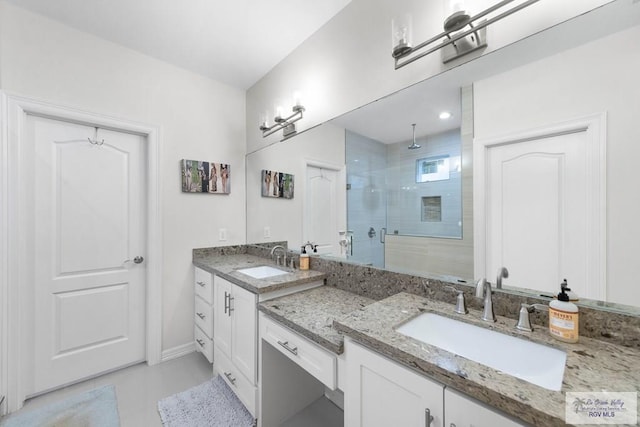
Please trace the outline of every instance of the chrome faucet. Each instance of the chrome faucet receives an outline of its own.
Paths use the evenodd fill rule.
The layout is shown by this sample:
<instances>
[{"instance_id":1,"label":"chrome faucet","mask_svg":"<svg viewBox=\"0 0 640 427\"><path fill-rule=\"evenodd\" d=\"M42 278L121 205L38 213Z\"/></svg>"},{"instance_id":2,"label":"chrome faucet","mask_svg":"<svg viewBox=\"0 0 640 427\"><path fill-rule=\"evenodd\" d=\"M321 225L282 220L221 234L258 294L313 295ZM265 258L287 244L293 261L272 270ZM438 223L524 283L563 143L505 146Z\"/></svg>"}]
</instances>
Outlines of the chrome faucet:
<instances>
[{"instance_id":1,"label":"chrome faucet","mask_svg":"<svg viewBox=\"0 0 640 427\"><path fill-rule=\"evenodd\" d=\"M548 306L541 304L531 304L521 303L521 306L519 314L519 319L515 329L530 332L534 331L531 326L529 314L536 310L544 311L548 311Z\"/></svg>"},{"instance_id":2,"label":"chrome faucet","mask_svg":"<svg viewBox=\"0 0 640 427\"><path fill-rule=\"evenodd\" d=\"M482 320L490 322L496 322L496 318L494 313L492 299L492 293L491 284L485 279L483 278L477 281L476 287L476 291L475 296L478 298L484 298L484 307L482 316Z\"/></svg>"},{"instance_id":3,"label":"chrome faucet","mask_svg":"<svg viewBox=\"0 0 640 427\"><path fill-rule=\"evenodd\" d=\"M276 265L281 265L282 265L286 266L286 262L287 258L286 254L286 250L283 246L279 245L277 245L273 247L271 251L271 256L273 260L274 255L275 253L276 259ZM282 264L280 262L280 257L281 256L276 253L279 248L282 252L283 260Z\"/></svg>"},{"instance_id":4,"label":"chrome faucet","mask_svg":"<svg viewBox=\"0 0 640 427\"><path fill-rule=\"evenodd\" d=\"M507 278L509 277L509 273L507 269L508 268L502 267L498 270L496 282L496 288L498 289L502 289L502 280L503 278Z\"/></svg>"}]
</instances>

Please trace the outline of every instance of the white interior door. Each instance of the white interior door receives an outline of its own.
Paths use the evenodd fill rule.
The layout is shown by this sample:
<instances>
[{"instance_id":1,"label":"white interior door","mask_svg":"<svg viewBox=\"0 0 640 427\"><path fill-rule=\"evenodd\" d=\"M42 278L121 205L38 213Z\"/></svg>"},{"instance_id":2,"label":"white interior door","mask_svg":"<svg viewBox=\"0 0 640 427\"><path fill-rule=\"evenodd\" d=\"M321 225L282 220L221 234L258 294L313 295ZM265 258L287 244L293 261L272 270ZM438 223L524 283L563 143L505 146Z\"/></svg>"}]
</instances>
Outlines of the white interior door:
<instances>
[{"instance_id":1,"label":"white interior door","mask_svg":"<svg viewBox=\"0 0 640 427\"><path fill-rule=\"evenodd\" d=\"M488 147L486 154L486 262L484 276L492 279L502 265L509 269L509 286L536 289L552 295L558 292L560 283L564 277L568 279L570 287L582 297L599 299L600 295L590 294L594 288L589 283L598 281L599 277L590 277L588 266L592 251L598 253L599 248L593 248L591 235L600 232L590 219L595 206L597 211L599 200L593 197L588 176L588 136L586 132L570 133Z\"/></svg>"},{"instance_id":2,"label":"white interior door","mask_svg":"<svg viewBox=\"0 0 640 427\"><path fill-rule=\"evenodd\" d=\"M304 227L304 242L309 241L318 245L318 253L336 255L340 253L338 245L339 240L338 227L338 185L339 171L307 165L306 177L305 212L303 223Z\"/></svg>"},{"instance_id":3,"label":"white interior door","mask_svg":"<svg viewBox=\"0 0 640 427\"><path fill-rule=\"evenodd\" d=\"M27 387L27 395L32 395L145 359L145 292L146 270L144 261L133 259L145 256L145 146L143 137L29 115L27 126L34 153L31 185L24 189L33 193L34 219L34 296L33 337L34 363L32 388ZM100 144L91 144L87 138L104 141Z\"/></svg>"}]
</instances>

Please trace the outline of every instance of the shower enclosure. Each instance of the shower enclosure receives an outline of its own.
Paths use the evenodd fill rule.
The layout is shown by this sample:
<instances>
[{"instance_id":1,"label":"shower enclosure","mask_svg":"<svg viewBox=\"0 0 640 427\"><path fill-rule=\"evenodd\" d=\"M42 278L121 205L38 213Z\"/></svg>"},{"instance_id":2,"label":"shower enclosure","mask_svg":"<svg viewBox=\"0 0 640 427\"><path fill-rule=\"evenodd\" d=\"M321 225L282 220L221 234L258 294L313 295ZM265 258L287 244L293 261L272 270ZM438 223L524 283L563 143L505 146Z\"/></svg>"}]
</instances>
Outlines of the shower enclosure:
<instances>
[{"instance_id":1,"label":"shower enclosure","mask_svg":"<svg viewBox=\"0 0 640 427\"><path fill-rule=\"evenodd\" d=\"M346 131L347 201L347 227L351 235L351 244L346 257L352 261L382 268L393 268L385 262L385 239L403 236L430 238L461 239L462 234L461 159L461 141L459 128L439 134L421 138L417 144L415 139L410 144L405 141L393 144L385 144L350 131Z\"/></svg>"}]
</instances>

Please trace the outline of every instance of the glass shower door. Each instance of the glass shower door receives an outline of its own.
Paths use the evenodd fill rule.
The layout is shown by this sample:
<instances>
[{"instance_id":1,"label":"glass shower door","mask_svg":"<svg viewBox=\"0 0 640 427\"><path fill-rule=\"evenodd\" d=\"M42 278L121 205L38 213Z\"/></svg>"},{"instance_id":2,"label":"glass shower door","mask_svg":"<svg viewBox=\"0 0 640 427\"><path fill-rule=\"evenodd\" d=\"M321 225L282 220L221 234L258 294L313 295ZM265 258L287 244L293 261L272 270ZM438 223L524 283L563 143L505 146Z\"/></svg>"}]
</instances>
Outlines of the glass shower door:
<instances>
[{"instance_id":1,"label":"glass shower door","mask_svg":"<svg viewBox=\"0 0 640 427\"><path fill-rule=\"evenodd\" d=\"M355 262L384 268L385 264L384 243L384 234L386 230L386 148L384 144L354 133L347 130L346 137L347 193L347 229L351 234L351 245L347 252L347 258Z\"/></svg>"}]
</instances>

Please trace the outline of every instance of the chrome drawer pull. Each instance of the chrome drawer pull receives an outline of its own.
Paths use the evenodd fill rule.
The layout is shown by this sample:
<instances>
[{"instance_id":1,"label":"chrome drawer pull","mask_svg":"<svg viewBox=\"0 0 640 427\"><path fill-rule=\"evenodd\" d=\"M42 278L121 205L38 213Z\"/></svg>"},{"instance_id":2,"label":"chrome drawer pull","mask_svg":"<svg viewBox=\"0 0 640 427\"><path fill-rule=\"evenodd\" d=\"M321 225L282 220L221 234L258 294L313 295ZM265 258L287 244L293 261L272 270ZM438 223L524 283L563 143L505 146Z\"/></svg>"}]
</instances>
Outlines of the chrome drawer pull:
<instances>
[{"instance_id":1,"label":"chrome drawer pull","mask_svg":"<svg viewBox=\"0 0 640 427\"><path fill-rule=\"evenodd\" d=\"M236 378L234 378L230 372L225 372L224 374L227 378L231 384L235 385Z\"/></svg>"},{"instance_id":2,"label":"chrome drawer pull","mask_svg":"<svg viewBox=\"0 0 640 427\"><path fill-rule=\"evenodd\" d=\"M202 287L204 287L206 284L205 283L201 281L197 281L196 283Z\"/></svg>"},{"instance_id":3,"label":"chrome drawer pull","mask_svg":"<svg viewBox=\"0 0 640 427\"><path fill-rule=\"evenodd\" d=\"M236 298L232 297L230 293L229 294L229 298L228 311L228 315L231 316L231 312L234 311L234 308L232 308L231 302Z\"/></svg>"},{"instance_id":4,"label":"chrome drawer pull","mask_svg":"<svg viewBox=\"0 0 640 427\"><path fill-rule=\"evenodd\" d=\"M430 427L432 422L434 419L434 418L430 413L430 409L428 408L426 409L425 410L425 416L426 414L425 425L426 427Z\"/></svg>"},{"instance_id":5,"label":"chrome drawer pull","mask_svg":"<svg viewBox=\"0 0 640 427\"><path fill-rule=\"evenodd\" d=\"M281 341L277 341L277 343L291 353L297 356L298 355L298 351L297 347L292 347L294 348L289 347L288 342L288 341L283 342Z\"/></svg>"},{"instance_id":6,"label":"chrome drawer pull","mask_svg":"<svg viewBox=\"0 0 640 427\"><path fill-rule=\"evenodd\" d=\"M195 314L197 315L197 316L203 320L204 320L206 316L202 313L199 312Z\"/></svg>"},{"instance_id":7,"label":"chrome drawer pull","mask_svg":"<svg viewBox=\"0 0 640 427\"><path fill-rule=\"evenodd\" d=\"M196 339L196 341L200 346L204 348L205 346L205 345L204 341L200 339Z\"/></svg>"}]
</instances>

